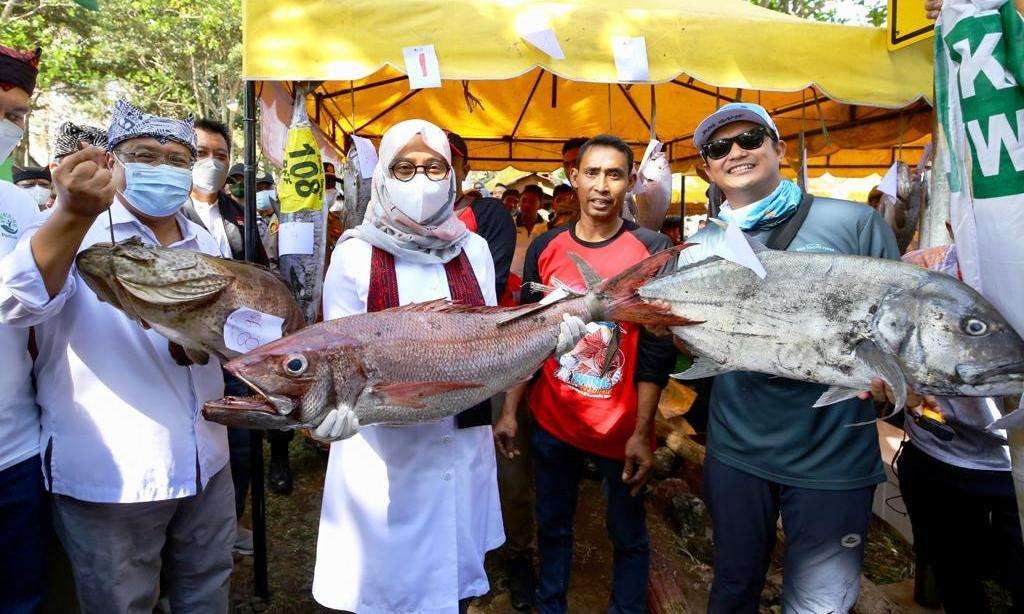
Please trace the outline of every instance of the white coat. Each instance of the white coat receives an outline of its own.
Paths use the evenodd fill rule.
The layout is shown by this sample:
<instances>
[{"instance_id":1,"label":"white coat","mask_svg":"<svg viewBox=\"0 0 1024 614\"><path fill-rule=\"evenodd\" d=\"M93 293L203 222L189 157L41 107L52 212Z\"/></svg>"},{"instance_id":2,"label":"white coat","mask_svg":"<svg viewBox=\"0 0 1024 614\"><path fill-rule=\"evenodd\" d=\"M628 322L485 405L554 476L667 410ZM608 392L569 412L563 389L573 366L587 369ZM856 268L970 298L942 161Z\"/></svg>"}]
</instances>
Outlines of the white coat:
<instances>
[{"instance_id":1,"label":"white coat","mask_svg":"<svg viewBox=\"0 0 1024 614\"><path fill-rule=\"evenodd\" d=\"M491 427L455 428L454 417L417 425L363 427L356 436L332 444L325 483L313 589L314 598L326 607L366 614L456 614L459 599L485 594L490 589L484 569L484 554L504 543ZM366 311L372 246L354 237L337 244L324 285L324 319L332 319ZM395 258L400 304L450 298L444 265L412 263ZM493 262L485 240L472 234L464 247L487 305L495 305Z\"/></svg>"}]
</instances>

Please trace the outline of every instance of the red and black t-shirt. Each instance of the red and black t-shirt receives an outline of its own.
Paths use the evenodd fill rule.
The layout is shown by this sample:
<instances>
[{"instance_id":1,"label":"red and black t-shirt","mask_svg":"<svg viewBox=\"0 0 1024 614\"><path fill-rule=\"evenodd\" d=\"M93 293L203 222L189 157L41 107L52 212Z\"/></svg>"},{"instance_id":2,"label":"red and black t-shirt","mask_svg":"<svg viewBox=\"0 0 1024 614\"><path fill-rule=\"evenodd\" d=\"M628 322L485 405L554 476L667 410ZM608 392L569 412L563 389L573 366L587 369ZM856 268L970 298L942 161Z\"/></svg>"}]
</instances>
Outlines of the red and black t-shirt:
<instances>
[{"instance_id":1,"label":"red and black t-shirt","mask_svg":"<svg viewBox=\"0 0 1024 614\"><path fill-rule=\"evenodd\" d=\"M480 197L478 192L473 191L462 196L472 199L471 204L456 212L459 219L464 222L469 230L479 235L486 240L494 261L496 296L501 297L505 291L516 243L516 230L514 221L498 199L487 197Z\"/></svg>"},{"instance_id":2,"label":"red and black t-shirt","mask_svg":"<svg viewBox=\"0 0 1024 614\"><path fill-rule=\"evenodd\" d=\"M557 359L553 356L546 360L533 384L530 394L530 406L536 423L558 439L582 450L608 458L623 459L625 442L636 428L637 381L645 381L664 386L675 360L675 350L670 338L656 338L639 326L627 323L596 322L588 325L589 333L569 352ZM526 282L554 285L558 282L581 291L585 291L585 281L568 253L576 253L604 278L612 277L648 256L671 246L670 238L627 221L613 237L598 243L586 242L575 236L575 224L558 227L539 236L529 247L524 266L522 304L539 301L543 295L530 289Z\"/></svg>"}]
</instances>

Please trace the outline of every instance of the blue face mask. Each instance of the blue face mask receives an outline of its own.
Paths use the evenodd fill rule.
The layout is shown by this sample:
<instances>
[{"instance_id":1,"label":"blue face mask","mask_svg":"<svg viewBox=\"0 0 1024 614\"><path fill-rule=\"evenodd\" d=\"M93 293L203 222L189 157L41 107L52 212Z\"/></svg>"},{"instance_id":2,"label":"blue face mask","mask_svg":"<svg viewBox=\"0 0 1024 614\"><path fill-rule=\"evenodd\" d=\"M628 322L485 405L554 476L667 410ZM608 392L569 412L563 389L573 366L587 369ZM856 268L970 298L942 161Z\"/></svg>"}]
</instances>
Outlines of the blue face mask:
<instances>
[{"instance_id":1,"label":"blue face mask","mask_svg":"<svg viewBox=\"0 0 1024 614\"><path fill-rule=\"evenodd\" d=\"M791 181L782 180L777 188L768 196L737 211L723 207L719 214L719 218L731 224L737 222L742 230L763 229L773 228L786 220L796 209L800 203L802 196L801 188Z\"/></svg>"},{"instance_id":2,"label":"blue face mask","mask_svg":"<svg viewBox=\"0 0 1024 614\"><path fill-rule=\"evenodd\" d=\"M155 167L144 163L121 163L124 168L126 185L123 196L133 208L145 215L152 217L167 217L175 214L189 197L192 186L192 175L190 170L163 164Z\"/></svg>"}]
</instances>

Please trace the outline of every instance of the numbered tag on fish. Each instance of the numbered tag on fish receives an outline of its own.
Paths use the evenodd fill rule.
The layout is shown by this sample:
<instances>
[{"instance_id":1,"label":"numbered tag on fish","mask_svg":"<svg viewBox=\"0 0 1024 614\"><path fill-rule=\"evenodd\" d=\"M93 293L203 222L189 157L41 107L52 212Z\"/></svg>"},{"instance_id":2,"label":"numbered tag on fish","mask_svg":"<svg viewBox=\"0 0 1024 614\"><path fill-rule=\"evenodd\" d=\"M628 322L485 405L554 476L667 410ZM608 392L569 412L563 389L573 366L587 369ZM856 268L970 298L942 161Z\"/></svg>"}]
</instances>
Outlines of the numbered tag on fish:
<instances>
[{"instance_id":1,"label":"numbered tag on fish","mask_svg":"<svg viewBox=\"0 0 1024 614\"><path fill-rule=\"evenodd\" d=\"M267 343L281 338L284 320L279 317L244 307L236 310L229 315L225 323L223 334L226 347L236 352L245 353L253 350Z\"/></svg>"},{"instance_id":2,"label":"numbered tag on fish","mask_svg":"<svg viewBox=\"0 0 1024 614\"><path fill-rule=\"evenodd\" d=\"M284 166L277 190L282 214L292 213L305 210L317 211L323 207L324 181L324 172L319 147L316 142L311 128L307 125L293 125L288 131L288 141L284 158Z\"/></svg>"},{"instance_id":3,"label":"numbered tag on fish","mask_svg":"<svg viewBox=\"0 0 1024 614\"><path fill-rule=\"evenodd\" d=\"M750 269L761 279L765 278L767 273L752 247L749 241L737 224L729 224L725 227L723 240L714 248L714 254L722 258Z\"/></svg>"}]
</instances>

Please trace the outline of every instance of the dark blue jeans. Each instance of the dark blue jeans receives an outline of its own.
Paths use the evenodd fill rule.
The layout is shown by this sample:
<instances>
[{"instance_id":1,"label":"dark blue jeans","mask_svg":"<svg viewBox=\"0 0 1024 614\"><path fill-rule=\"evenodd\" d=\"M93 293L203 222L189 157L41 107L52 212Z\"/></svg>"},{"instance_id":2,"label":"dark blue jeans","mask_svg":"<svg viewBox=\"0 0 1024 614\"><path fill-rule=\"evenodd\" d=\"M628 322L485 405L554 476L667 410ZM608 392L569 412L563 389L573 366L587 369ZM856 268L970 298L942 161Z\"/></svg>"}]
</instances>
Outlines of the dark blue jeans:
<instances>
[{"instance_id":1,"label":"dark blue jeans","mask_svg":"<svg viewBox=\"0 0 1024 614\"><path fill-rule=\"evenodd\" d=\"M48 544L49 508L43 482L40 457L35 456L0 472L0 612L15 614L35 612L40 604L45 589L46 555Z\"/></svg>"},{"instance_id":2,"label":"dark blue jeans","mask_svg":"<svg viewBox=\"0 0 1024 614\"><path fill-rule=\"evenodd\" d=\"M584 460L589 457L595 461L603 477L603 490L606 500L606 520L608 533L613 545L613 587L608 611L617 614L646 612L647 594L650 554L643 495L631 496L627 485L622 482L623 462L592 455L560 441L538 426L533 433L533 449L536 480L536 518L538 534L539 578L536 600L537 611L543 614L568 612L567 595L572 564L573 540L573 524Z\"/></svg>"},{"instance_id":3,"label":"dark blue jeans","mask_svg":"<svg viewBox=\"0 0 1024 614\"><path fill-rule=\"evenodd\" d=\"M714 545L714 577L708 604L709 614L756 614L776 537L777 520L781 515L785 540L782 610L784 614L807 614L817 612L848 612L856 602L860 586L860 572L875 486L846 490L823 490L793 487L766 480L726 464L708 453L704 467L704 495L712 518Z\"/></svg>"}]
</instances>

